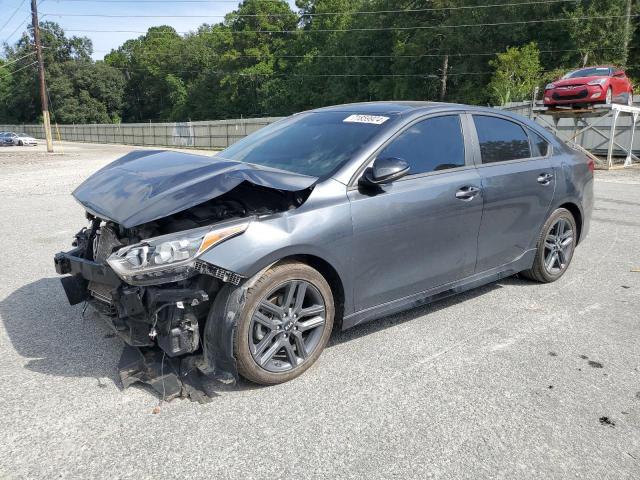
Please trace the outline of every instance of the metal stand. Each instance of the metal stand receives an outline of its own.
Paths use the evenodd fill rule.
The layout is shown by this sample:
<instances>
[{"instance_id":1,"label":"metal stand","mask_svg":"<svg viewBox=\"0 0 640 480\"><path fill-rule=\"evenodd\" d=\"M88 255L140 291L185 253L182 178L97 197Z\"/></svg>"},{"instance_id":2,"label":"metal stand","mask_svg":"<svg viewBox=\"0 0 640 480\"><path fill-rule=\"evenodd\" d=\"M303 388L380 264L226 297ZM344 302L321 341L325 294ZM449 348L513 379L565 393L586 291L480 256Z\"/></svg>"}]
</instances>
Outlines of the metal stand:
<instances>
[{"instance_id":1,"label":"metal stand","mask_svg":"<svg viewBox=\"0 0 640 480\"><path fill-rule=\"evenodd\" d=\"M639 158L633 153L634 134L640 118L640 107L617 104L609 105L595 105L591 108L579 109L551 109L544 107L532 108L533 118L549 127L555 134L559 135L558 123L561 118L573 118L574 128L573 135L566 140L586 153L595 160L599 167L608 169L614 166L613 159L614 145L626 153L626 158L624 162L625 167L632 166L634 161L640 162ZM605 161L588 151L583 145L583 134L588 131L592 131L607 140L607 156ZM627 147L620 144L616 139L618 120L622 114L629 114L632 121L631 126L630 141ZM603 131L601 124L606 118L611 120L609 131ZM544 116L552 116L553 124L546 120ZM590 122L586 119L595 119Z\"/></svg>"}]
</instances>

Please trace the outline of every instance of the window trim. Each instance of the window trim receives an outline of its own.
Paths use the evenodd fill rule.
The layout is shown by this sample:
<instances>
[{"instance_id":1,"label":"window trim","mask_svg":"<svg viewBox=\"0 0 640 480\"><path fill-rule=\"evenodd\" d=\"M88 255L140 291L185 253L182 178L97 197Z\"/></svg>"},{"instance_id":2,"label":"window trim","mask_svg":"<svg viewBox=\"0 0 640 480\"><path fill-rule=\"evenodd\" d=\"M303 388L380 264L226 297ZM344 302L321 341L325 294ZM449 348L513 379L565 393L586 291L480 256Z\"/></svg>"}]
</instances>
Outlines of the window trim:
<instances>
[{"instance_id":1,"label":"window trim","mask_svg":"<svg viewBox=\"0 0 640 480\"><path fill-rule=\"evenodd\" d=\"M463 166L447 169L413 174L409 174L395 181L394 183L399 182L436 175L460 171L475 167L473 155L473 146L469 140L471 132L465 121L465 116L466 112L462 110L449 111L425 114L412 120L401 128L388 138L361 164L352 177L348 185L348 190L353 190L358 188L358 181L365 171L388 145L410 128L416 124L430 119L445 116L457 116L459 120L461 133L463 142L465 163Z\"/></svg>"},{"instance_id":2,"label":"window trim","mask_svg":"<svg viewBox=\"0 0 640 480\"><path fill-rule=\"evenodd\" d=\"M548 145L547 154L543 156L533 156L522 158L485 163L482 163L482 157L479 138L475 124L474 116L482 116L495 117L515 124L521 127L525 133L529 143L530 153L533 154L532 139L530 132L536 133L532 128L521 122L516 119L498 113L490 112L467 112L470 134L472 137L476 154L474 158L476 168L482 168L513 163L525 162L546 159L552 156L553 146L543 135L538 134Z\"/></svg>"}]
</instances>

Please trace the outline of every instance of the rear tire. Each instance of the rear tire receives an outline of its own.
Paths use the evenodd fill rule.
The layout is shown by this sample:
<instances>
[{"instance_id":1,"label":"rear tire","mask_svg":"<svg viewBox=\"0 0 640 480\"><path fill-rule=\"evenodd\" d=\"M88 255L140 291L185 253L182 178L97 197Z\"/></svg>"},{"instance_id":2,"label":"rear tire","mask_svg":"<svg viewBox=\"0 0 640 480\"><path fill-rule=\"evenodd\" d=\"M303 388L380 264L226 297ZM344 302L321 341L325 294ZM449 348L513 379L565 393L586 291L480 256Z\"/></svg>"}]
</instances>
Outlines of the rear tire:
<instances>
[{"instance_id":1,"label":"rear tire","mask_svg":"<svg viewBox=\"0 0 640 480\"><path fill-rule=\"evenodd\" d=\"M531 269L521 272L524 277L543 283L549 283L558 280L567 270L572 259L577 239L577 229L575 220L572 213L562 207L553 212L542 228L538 238L536 255Z\"/></svg>"},{"instance_id":2,"label":"rear tire","mask_svg":"<svg viewBox=\"0 0 640 480\"><path fill-rule=\"evenodd\" d=\"M633 106L633 91L630 91L628 94L627 101L627 105L629 106Z\"/></svg>"},{"instance_id":3,"label":"rear tire","mask_svg":"<svg viewBox=\"0 0 640 480\"><path fill-rule=\"evenodd\" d=\"M288 261L276 265L261 273L249 289L235 330L234 341L234 353L237 363L238 373L250 381L264 385L273 385L291 380L301 375L318 359L330 337L333 326L335 312L333 296L329 284L319 272L304 263Z\"/></svg>"}]
</instances>

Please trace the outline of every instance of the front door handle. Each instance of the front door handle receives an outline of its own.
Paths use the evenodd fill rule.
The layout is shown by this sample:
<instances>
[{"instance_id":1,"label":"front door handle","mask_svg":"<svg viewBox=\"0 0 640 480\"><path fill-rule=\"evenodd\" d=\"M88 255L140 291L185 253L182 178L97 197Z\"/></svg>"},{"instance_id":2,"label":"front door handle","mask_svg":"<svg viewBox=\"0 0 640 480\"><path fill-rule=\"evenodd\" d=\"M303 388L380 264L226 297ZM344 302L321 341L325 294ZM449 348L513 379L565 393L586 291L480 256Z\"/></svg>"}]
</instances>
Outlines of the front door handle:
<instances>
[{"instance_id":1,"label":"front door handle","mask_svg":"<svg viewBox=\"0 0 640 480\"><path fill-rule=\"evenodd\" d=\"M455 194L456 198L461 200L468 201L472 200L481 190L480 188L473 186L464 186L459 189Z\"/></svg>"},{"instance_id":2,"label":"front door handle","mask_svg":"<svg viewBox=\"0 0 640 480\"><path fill-rule=\"evenodd\" d=\"M550 184L552 179L553 179L553 174L548 173L544 173L540 174L537 179L537 182L541 184L542 185L548 185Z\"/></svg>"}]
</instances>

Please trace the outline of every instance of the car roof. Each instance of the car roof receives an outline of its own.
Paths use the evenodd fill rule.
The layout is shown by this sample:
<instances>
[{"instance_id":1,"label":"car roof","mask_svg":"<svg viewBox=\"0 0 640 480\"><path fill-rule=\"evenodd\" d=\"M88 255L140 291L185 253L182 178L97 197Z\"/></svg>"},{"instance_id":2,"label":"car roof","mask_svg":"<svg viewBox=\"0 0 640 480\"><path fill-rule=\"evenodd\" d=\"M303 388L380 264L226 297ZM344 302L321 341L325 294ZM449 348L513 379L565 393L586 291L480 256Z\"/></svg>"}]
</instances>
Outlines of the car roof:
<instances>
[{"instance_id":1,"label":"car roof","mask_svg":"<svg viewBox=\"0 0 640 480\"><path fill-rule=\"evenodd\" d=\"M344 112L368 114L398 114L421 109L431 109L440 106L454 105L440 102L416 101L376 101L374 102L361 102L338 105L324 107L312 110L312 112Z\"/></svg>"},{"instance_id":2,"label":"car roof","mask_svg":"<svg viewBox=\"0 0 640 480\"><path fill-rule=\"evenodd\" d=\"M488 107L442 102L416 101L379 101L377 102L368 102L354 103L324 107L312 110L310 112L338 112L351 113L389 115L416 114L426 113L432 111L444 112L449 111L463 111L480 113L482 112L502 115L522 120L521 116L515 116L510 112Z\"/></svg>"}]
</instances>

